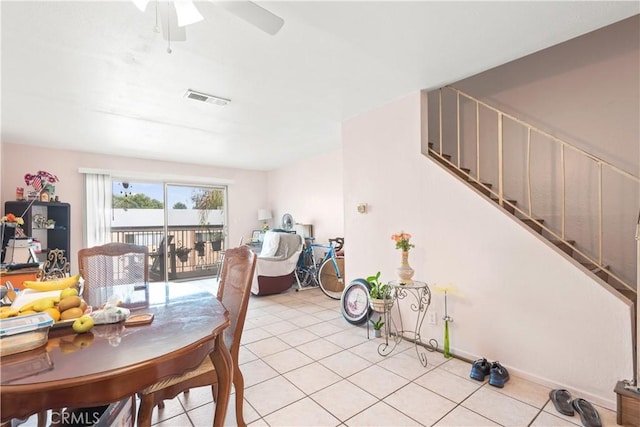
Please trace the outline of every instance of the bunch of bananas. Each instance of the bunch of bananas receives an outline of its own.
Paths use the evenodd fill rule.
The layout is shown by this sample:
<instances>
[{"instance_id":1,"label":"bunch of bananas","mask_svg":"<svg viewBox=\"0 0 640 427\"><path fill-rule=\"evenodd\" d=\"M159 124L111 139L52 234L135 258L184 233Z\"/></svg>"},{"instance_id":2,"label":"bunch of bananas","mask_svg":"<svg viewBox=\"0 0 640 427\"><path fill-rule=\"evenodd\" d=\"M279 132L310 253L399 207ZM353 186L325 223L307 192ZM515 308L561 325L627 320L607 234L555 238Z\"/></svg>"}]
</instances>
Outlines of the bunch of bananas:
<instances>
[{"instance_id":1,"label":"bunch of bananas","mask_svg":"<svg viewBox=\"0 0 640 427\"><path fill-rule=\"evenodd\" d=\"M48 296L33 300L19 307L0 307L0 319L42 312L46 312L50 314L54 321L74 319L82 316L87 306L86 302L79 297L76 286L81 276L77 275L68 278L45 281L26 281L22 283L25 288L35 290L39 292L47 292ZM60 291L58 295L51 296L51 291Z\"/></svg>"}]
</instances>

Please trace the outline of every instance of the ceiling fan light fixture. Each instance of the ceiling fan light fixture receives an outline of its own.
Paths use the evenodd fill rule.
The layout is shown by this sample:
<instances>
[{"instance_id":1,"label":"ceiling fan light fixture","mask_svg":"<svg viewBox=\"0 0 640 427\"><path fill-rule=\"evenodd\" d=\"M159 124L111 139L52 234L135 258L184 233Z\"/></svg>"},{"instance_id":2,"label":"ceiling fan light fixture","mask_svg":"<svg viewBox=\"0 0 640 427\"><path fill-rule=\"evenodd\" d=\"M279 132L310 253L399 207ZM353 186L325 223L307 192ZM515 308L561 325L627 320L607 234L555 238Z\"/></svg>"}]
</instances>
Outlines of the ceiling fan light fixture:
<instances>
[{"instance_id":1,"label":"ceiling fan light fixture","mask_svg":"<svg viewBox=\"0 0 640 427\"><path fill-rule=\"evenodd\" d=\"M198 101L212 104L220 106L225 106L231 102L231 100L203 93L188 89L185 93L184 97L194 100Z\"/></svg>"},{"instance_id":2,"label":"ceiling fan light fixture","mask_svg":"<svg viewBox=\"0 0 640 427\"><path fill-rule=\"evenodd\" d=\"M178 26L182 27L202 21L204 19L195 6L192 0L174 0L174 5L176 10Z\"/></svg>"}]
</instances>

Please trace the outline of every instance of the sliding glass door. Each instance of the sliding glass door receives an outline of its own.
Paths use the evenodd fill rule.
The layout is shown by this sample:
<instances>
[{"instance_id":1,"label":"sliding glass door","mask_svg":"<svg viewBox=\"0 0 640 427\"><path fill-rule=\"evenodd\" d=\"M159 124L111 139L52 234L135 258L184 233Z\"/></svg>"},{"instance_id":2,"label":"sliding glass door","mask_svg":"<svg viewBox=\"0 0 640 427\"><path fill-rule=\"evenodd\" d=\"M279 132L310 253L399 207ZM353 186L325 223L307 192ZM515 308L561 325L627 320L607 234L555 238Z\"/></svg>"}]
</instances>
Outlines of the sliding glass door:
<instances>
[{"instance_id":1,"label":"sliding glass door","mask_svg":"<svg viewBox=\"0 0 640 427\"><path fill-rule=\"evenodd\" d=\"M113 195L112 203L111 240L147 246L150 254L150 281L181 280L190 280L215 276L220 268L222 256L226 243L225 211L226 201L226 187L152 182L133 182L120 179L113 181L112 191Z\"/></svg>"}]
</instances>

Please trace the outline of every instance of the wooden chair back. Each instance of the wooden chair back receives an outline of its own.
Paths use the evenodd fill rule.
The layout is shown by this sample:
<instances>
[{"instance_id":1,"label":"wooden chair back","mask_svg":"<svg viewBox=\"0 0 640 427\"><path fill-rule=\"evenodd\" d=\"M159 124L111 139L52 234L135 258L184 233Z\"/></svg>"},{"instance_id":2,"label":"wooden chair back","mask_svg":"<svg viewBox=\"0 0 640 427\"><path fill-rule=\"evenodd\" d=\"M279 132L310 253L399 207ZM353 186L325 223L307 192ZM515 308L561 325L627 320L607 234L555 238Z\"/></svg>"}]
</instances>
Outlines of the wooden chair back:
<instances>
[{"instance_id":1,"label":"wooden chair back","mask_svg":"<svg viewBox=\"0 0 640 427\"><path fill-rule=\"evenodd\" d=\"M83 289L83 297L86 302L94 307L102 305L106 302L105 296L97 290L119 285L133 285L137 288L144 288L148 293L149 265L148 247L124 243L109 243L104 245L81 249L78 253L79 272L84 280ZM148 297L146 291L144 297Z\"/></svg>"}]
</instances>

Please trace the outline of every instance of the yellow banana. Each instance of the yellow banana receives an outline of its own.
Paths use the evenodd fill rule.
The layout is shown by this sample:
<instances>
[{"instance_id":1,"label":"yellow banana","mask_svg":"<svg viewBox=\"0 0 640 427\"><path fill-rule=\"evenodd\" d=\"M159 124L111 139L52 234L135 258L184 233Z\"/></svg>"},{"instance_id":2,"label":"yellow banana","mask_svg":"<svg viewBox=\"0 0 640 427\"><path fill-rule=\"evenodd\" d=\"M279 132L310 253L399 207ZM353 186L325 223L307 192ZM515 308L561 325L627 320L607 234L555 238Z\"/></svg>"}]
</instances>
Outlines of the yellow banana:
<instances>
[{"instance_id":1,"label":"yellow banana","mask_svg":"<svg viewBox=\"0 0 640 427\"><path fill-rule=\"evenodd\" d=\"M8 307L1 307L0 310L0 319L4 319L10 317L17 316L18 314L18 310L14 308L10 307L6 306Z\"/></svg>"},{"instance_id":2,"label":"yellow banana","mask_svg":"<svg viewBox=\"0 0 640 427\"><path fill-rule=\"evenodd\" d=\"M24 287L38 291L47 291L60 290L65 289L78 283L80 276L80 274L66 278L46 281L24 281L23 284Z\"/></svg>"},{"instance_id":3,"label":"yellow banana","mask_svg":"<svg viewBox=\"0 0 640 427\"><path fill-rule=\"evenodd\" d=\"M37 304L47 300L52 300L53 303L56 304L60 302L60 297L45 297L30 302L24 305L18 309L18 311L23 312L29 310L34 310L34 306Z\"/></svg>"}]
</instances>

